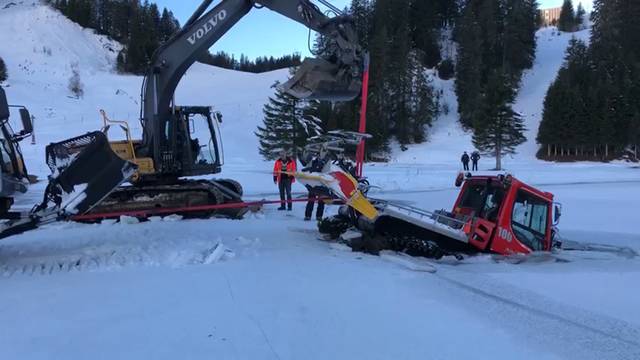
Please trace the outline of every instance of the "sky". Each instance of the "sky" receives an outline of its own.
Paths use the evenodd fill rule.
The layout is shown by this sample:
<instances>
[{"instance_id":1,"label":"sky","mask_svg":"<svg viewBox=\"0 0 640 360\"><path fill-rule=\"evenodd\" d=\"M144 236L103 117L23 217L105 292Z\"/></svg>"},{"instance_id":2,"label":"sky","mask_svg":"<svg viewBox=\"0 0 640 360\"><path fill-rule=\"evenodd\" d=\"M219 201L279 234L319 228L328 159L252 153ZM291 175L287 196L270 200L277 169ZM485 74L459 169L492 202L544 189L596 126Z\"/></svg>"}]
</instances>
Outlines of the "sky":
<instances>
[{"instance_id":1,"label":"sky","mask_svg":"<svg viewBox=\"0 0 640 360\"><path fill-rule=\"evenodd\" d=\"M251 59L261 56L279 56L296 52L309 57L308 42L308 31L306 27L265 8L263 9L254 9L246 16L217 43L210 49L214 53L221 50L234 55L239 58L240 54L245 54ZM202 0L155 0L160 8L165 7L173 11L182 25L186 21L200 4ZM539 0L542 8L561 6L564 0ZM351 0L329 0L332 4L339 8L343 8L349 4ZM587 10L591 10L592 0L582 0L583 5ZM221 0L216 0L213 5L218 4ZM573 0L576 7L579 0Z\"/></svg>"}]
</instances>

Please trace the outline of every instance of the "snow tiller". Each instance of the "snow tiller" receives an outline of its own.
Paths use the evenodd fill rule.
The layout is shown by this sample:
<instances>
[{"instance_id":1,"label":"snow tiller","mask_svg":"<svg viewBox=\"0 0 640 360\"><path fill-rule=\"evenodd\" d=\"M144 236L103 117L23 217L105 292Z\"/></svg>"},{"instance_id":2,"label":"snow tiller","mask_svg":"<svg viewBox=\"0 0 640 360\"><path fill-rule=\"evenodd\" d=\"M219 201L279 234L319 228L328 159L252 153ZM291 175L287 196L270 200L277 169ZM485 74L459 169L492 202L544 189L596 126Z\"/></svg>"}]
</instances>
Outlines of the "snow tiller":
<instances>
[{"instance_id":1,"label":"snow tiller","mask_svg":"<svg viewBox=\"0 0 640 360\"><path fill-rule=\"evenodd\" d=\"M541 191L520 181L511 175L487 175L475 176L460 174L455 183L461 190L452 210L427 211L410 206L379 200L370 200L377 210L375 218L361 214L353 207L343 206L337 216L323 220L319 225L320 231L333 238L340 237L356 250L376 253L385 249L405 252L411 255L439 258L445 255L455 255L488 252L504 255L525 254L538 251L550 251L554 246L555 227L559 221L561 206L553 202L553 194ZM356 227L359 232L346 234L347 230Z\"/></svg>"}]
</instances>

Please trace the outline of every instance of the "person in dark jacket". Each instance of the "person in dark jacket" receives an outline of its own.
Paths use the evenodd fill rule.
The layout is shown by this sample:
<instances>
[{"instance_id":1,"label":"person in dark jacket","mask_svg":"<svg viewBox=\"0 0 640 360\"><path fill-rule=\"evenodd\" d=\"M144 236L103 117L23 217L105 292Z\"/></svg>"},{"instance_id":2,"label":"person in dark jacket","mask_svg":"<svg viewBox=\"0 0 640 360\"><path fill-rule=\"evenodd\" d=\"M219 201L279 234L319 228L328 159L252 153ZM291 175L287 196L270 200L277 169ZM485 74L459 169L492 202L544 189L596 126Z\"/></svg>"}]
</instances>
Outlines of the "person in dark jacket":
<instances>
[{"instance_id":1,"label":"person in dark jacket","mask_svg":"<svg viewBox=\"0 0 640 360\"><path fill-rule=\"evenodd\" d=\"M282 151L279 159L274 163L273 178L274 184L278 184L281 202L281 206L277 209L281 211L288 209L290 212L292 209L292 185L295 181L295 177L291 174L296 172L296 161L288 156L286 152ZM285 206L285 194L286 196L286 206Z\"/></svg>"},{"instance_id":2,"label":"person in dark jacket","mask_svg":"<svg viewBox=\"0 0 640 360\"><path fill-rule=\"evenodd\" d=\"M478 151L474 151L471 156L472 166L472 171L478 171L478 162L481 157Z\"/></svg>"},{"instance_id":3,"label":"person in dark jacket","mask_svg":"<svg viewBox=\"0 0 640 360\"><path fill-rule=\"evenodd\" d=\"M305 221L311 220L315 203L318 202L318 205L316 213L316 218L318 221L322 220L324 211L325 203L321 198L322 192L312 187L307 186L308 192L308 201L306 206L305 215ZM301 171L306 172L322 172L325 165L325 161L320 157L315 157L307 167L306 167Z\"/></svg>"},{"instance_id":4,"label":"person in dark jacket","mask_svg":"<svg viewBox=\"0 0 640 360\"><path fill-rule=\"evenodd\" d=\"M464 171L469 171L469 164L470 158L466 151L462 154L461 161L462 162Z\"/></svg>"}]
</instances>

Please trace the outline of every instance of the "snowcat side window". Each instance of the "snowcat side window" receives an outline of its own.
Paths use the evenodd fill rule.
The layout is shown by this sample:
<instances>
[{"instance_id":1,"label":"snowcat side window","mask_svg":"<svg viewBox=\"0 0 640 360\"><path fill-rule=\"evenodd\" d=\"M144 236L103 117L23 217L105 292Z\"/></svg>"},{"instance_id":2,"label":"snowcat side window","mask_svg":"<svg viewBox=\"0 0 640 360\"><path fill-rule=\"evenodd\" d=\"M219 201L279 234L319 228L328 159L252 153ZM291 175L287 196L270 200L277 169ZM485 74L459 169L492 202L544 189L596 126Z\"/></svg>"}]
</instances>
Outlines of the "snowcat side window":
<instances>
[{"instance_id":1,"label":"snowcat side window","mask_svg":"<svg viewBox=\"0 0 640 360\"><path fill-rule=\"evenodd\" d=\"M547 224L549 204L545 201L529 193L523 191L519 191L513 207L512 220L512 227L519 240L536 252L544 249L544 242Z\"/></svg>"}]
</instances>

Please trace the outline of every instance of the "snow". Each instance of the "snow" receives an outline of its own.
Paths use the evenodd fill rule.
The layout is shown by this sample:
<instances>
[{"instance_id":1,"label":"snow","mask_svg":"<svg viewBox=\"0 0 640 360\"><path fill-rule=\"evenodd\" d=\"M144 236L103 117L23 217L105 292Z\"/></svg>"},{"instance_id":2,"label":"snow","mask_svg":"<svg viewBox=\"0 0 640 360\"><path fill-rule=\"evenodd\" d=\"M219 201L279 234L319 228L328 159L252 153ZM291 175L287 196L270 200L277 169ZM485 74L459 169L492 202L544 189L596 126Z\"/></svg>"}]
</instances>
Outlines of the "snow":
<instances>
[{"instance_id":1,"label":"snow","mask_svg":"<svg viewBox=\"0 0 640 360\"><path fill-rule=\"evenodd\" d=\"M382 258L348 251L342 246L319 241L315 223L303 221L303 206L296 204L291 214L269 207L242 220L182 220L176 216L139 223L130 219L93 224L59 223L0 241L0 317L5 325L0 330L0 359L137 359L144 358L167 359L455 359L640 359L640 293L638 286L640 260L607 253L562 253L544 260L516 264L484 254L459 261L412 259L387 254ZM0 0L0 36L1 54L9 66L10 79L6 87L9 102L27 105L36 117L37 145L22 144L29 171L45 179L44 145L100 128L99 108L104 108L113 119L129 119L134 135L140 132L137 119L141 77L117 74L112 68L118 44L79 28L50 9L31 1L15 1L15 6L4 8L10 1ZM640 252L640 231L637 226L637 202L640 197L640 172L626 163L547 163L534 159L531 138L519 155L505 161L510 173L551 193L565 206L560 228L564 239L630 247ZM195 64L180 85L176 102L187 105L210 104L225 115L222 130L227 159L223 176L241 180L249 199L275 198L269 164L259 158L254 130L261 120L261 106L274 91L272 84L287 77L286 69L256 76ZM451 109L432 126L429 143L394 152L391 164L368 164L364 170L374 187L371 195L431 210L451 207L458 190L452 185L459 170L459 153L471 149L470 136L458 126L452 81L436 81ZM527 125L533 130L540 115L541 98L559 66L570 35L556 35L549 29L540 31L537 65L525 76L516 108L527 115ZM69 98L67 87L71 62L77 62L85 89L84 99ZM41 199L44 181L16 200L18 208L27 209ZM481 170L491 169L491 159L481 159ZM39 50L43 45L51 48L51 56ZM304 188L298 184L294 191L303 196Z\"/></svg>"}]
</instances>

